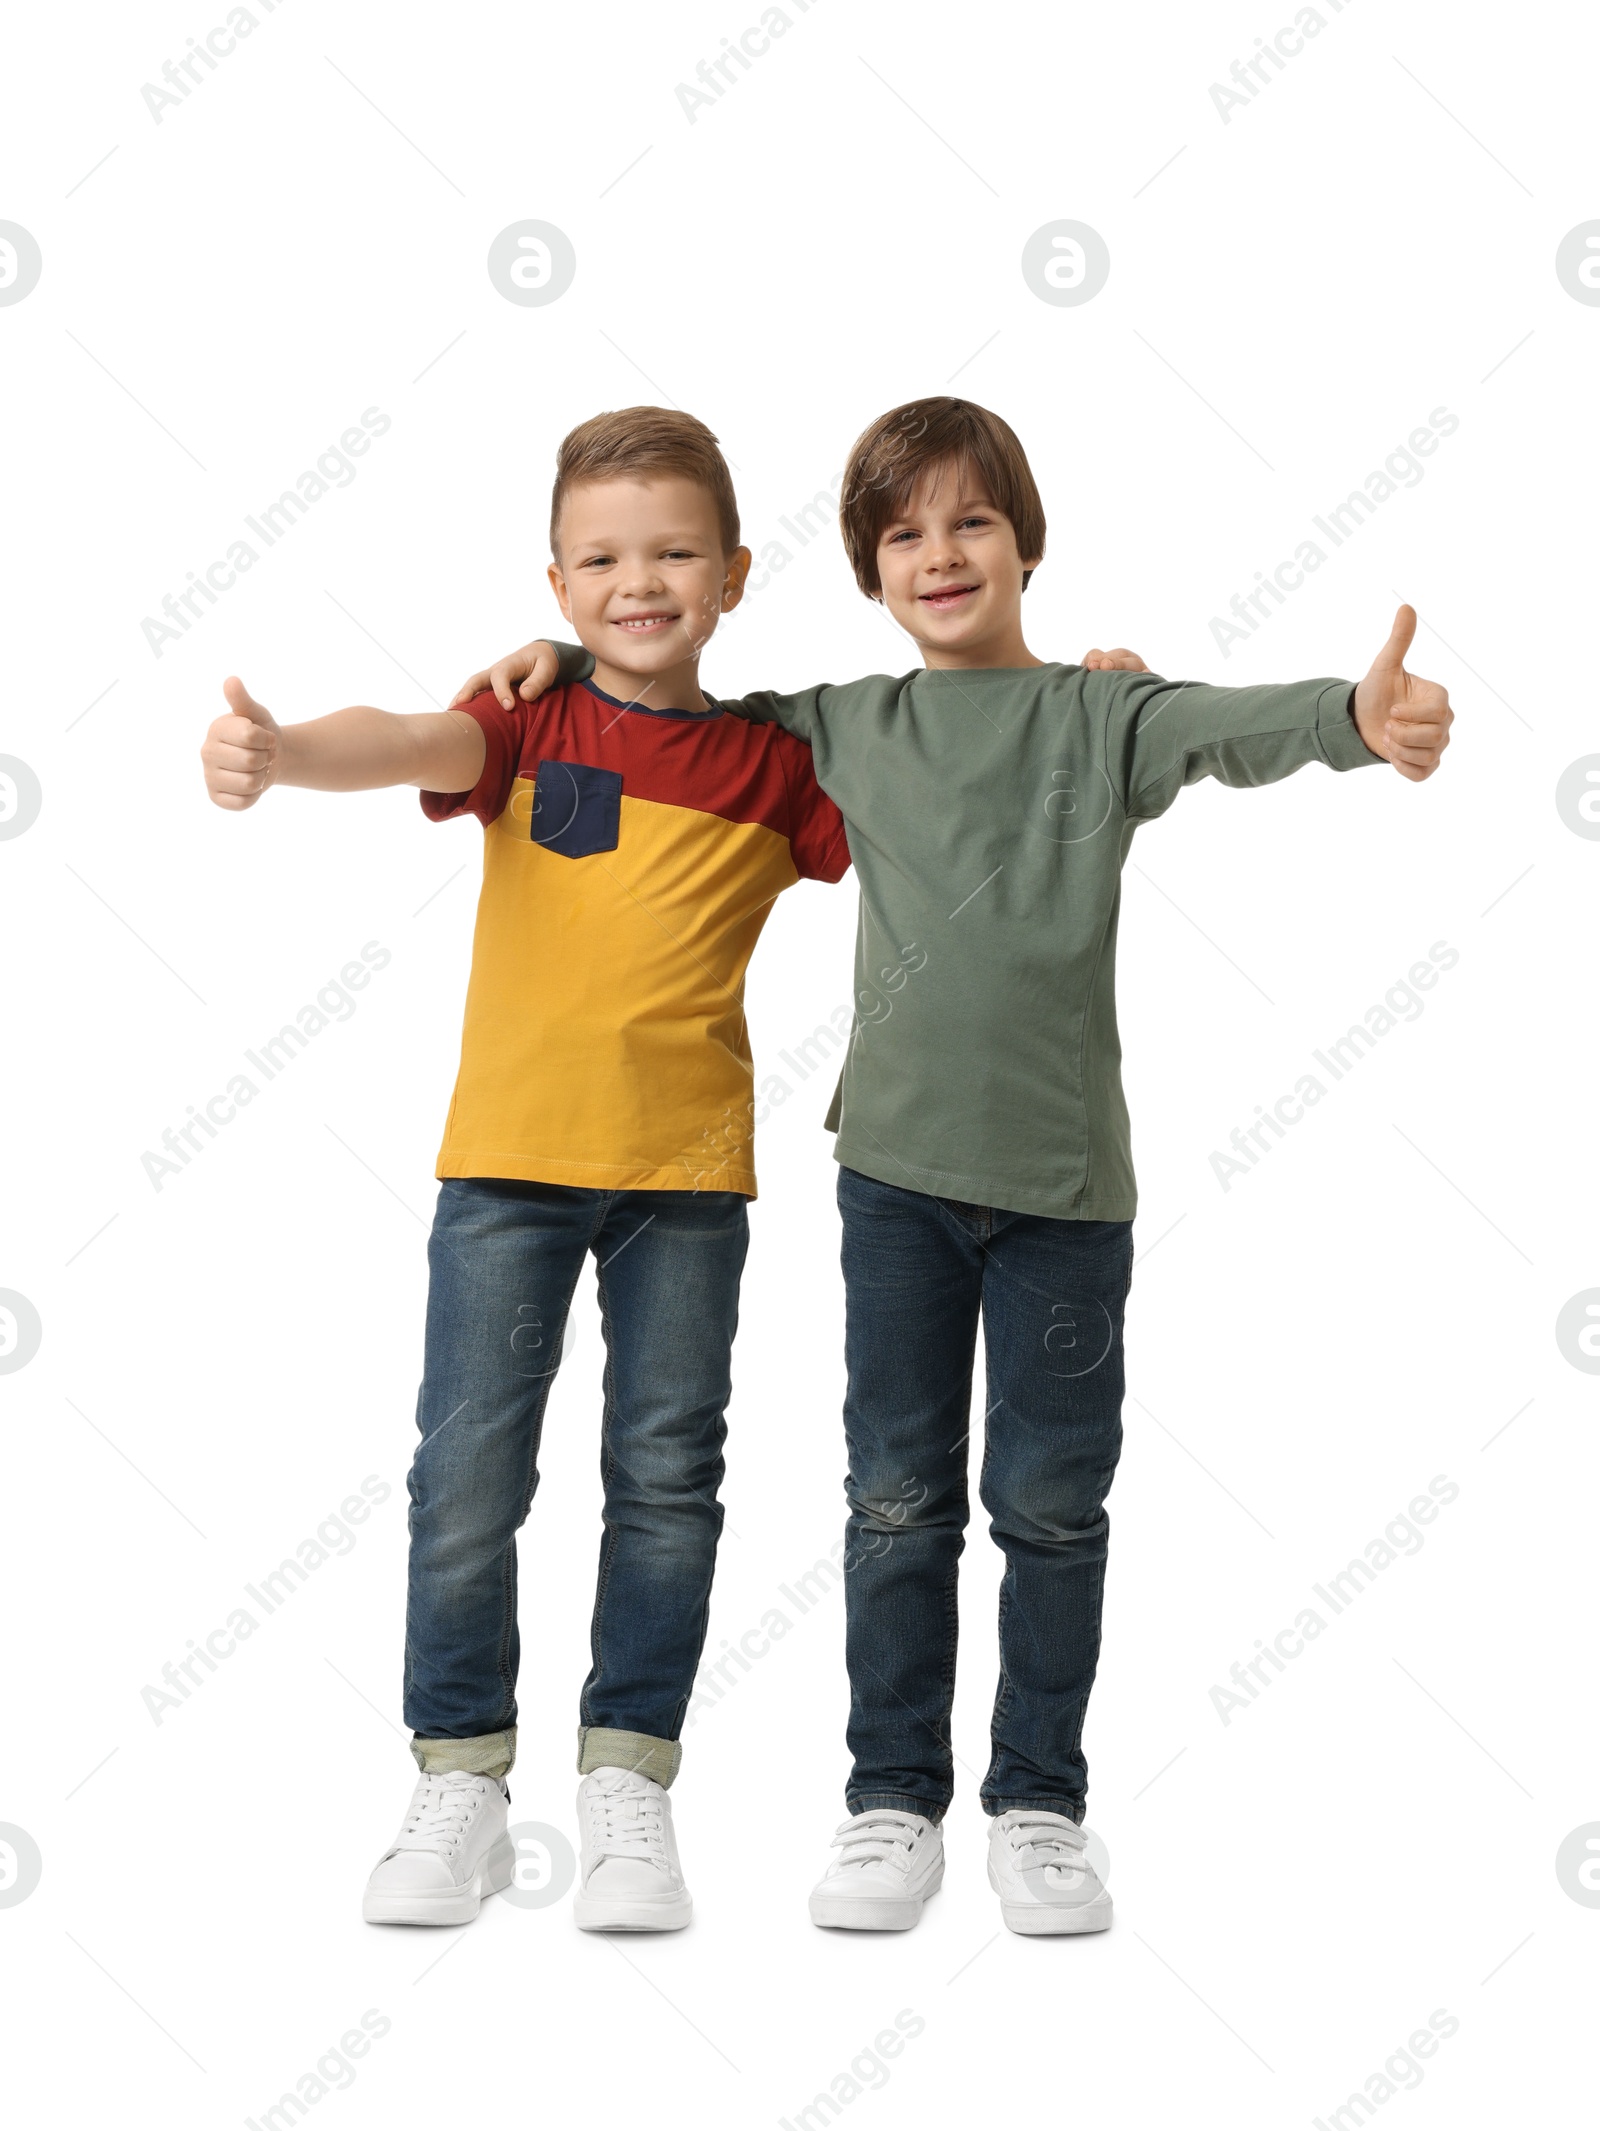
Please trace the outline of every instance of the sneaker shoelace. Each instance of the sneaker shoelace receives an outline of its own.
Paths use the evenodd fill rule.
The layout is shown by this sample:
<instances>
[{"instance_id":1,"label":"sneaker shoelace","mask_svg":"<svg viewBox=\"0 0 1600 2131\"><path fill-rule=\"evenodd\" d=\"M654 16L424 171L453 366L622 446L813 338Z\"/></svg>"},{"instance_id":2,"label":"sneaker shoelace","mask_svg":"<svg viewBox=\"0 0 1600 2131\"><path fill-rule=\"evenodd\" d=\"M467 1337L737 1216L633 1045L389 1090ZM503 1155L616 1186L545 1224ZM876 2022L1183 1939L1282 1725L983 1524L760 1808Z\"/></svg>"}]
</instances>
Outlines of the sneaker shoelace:
<instances>
[{"instance_id":1,"label":"sneaker shoelace","mask_svg":"<svg viewBox=\"0 0 1600 2131\"><path fill-rule=\"evenodd\" d=\"M455 1847L468 1827L481 1803L475 1780L451 1772L423 1775L394 1849L435 1851Z\"/></svg>"},{"instance_id":2,"label":"sneaker shoelace","mask_svg":"<svg viewBox=\"0 0 1600 2131\"><path fill-rule=\"evenodd\" d=\"M1086 1839L1081 1829L1062 1822L1059 1816L1026 1817L1013 1822L1007 1831L1007 1839L1020 1868L1042 1866L1057 1883L1075 1885L1081 1882L1087 1869L1085 1859Z\"/></svg>"},{"instance_id":3,"label":"sneaker shoelace","mask_svg":"<svg viewBox=\"0 0 1600 2131\"><path fill-rule=\"evenodd\" d=\"M890 1809L870 1809L840 1825L832 1843L841 1853L834 1870L864 1869L887 1862L903 1870L907 1867L919 1832L914 1817Z\"/></svg>"},{"instance_id":4,"label":"sneaker shoelace","mask_svg":"<svg viewBox=\"0 0 1600 2131\"><path fill-rule=\"evenodd\" d=\"M590 1828L590 1849L597 1860L604 1857L636 1858L665 1865L666 1853L663 1806L661 1796L631 1781L623 1784L590 1787L587 1800Z\"/></svg>"}]
</instances>

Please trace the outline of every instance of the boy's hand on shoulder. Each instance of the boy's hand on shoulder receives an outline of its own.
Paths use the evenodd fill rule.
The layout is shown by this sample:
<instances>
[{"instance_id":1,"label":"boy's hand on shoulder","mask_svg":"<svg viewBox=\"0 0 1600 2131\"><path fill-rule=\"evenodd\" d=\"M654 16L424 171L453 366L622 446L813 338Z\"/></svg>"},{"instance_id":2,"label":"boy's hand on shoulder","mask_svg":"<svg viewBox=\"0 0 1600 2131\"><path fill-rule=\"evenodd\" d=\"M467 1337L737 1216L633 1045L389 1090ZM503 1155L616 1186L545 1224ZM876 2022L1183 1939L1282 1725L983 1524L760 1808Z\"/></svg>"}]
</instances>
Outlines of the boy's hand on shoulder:
<instances>
[{"instance_id":1,"label":"boy's hand on shoulder","mask_svg":"<svg viewBox=\"0 0 1600 2131\"><path fill-rule=\"evenodd\" d=\"M222 809L239 811L251 807L274 780L278 767L281 730L272 714L252 698L241 680L232 676L224 682L224 693L231 710L211 723L200 752L209 798Z\"/></svg>"},{"instance_id":2,"label":"boy's hand on shoulder","mask_svg":"<svg viewBox=\"0 0 1600 2131\"><path fill-rule=\"evenodd\" d=\"M558 661L553 645L544 640L535 640L497 661L492 667L472 675L458 690L448 707L454 708L491 689L504 709L513 708L514 694L530 703L556 685Z\"/></svg>"},{"instance_id":3,"label":"boy's hand on shoulder","mask_svg":"<svg viewBox=\"0 0 1600 2131\"><path fill-rule=\"evenodd\" d=\"M1086 653L1081 663L1084 670L1095 671L1119 671L1146 672L1150 670L1139 655L1125 648L1119 647L1111 650L1092 649Z\"/></svg>"},{"instance_id":4,"label":"boy's hand on shoulder","mask_svg":"<svg viewBox=\"0 0 1600 2131\"><path fill-rule=\"evenodd\" d=\"M1437 769L1454 719L1445 687L1407 672L1404 660L1417 626L1417 612L1407 604L1398 609L1390 638L1355 691L1352 712L1362 740L1371 752L1385 759L1410 781L1423 781Z\"/></svg>"}]
</instances>

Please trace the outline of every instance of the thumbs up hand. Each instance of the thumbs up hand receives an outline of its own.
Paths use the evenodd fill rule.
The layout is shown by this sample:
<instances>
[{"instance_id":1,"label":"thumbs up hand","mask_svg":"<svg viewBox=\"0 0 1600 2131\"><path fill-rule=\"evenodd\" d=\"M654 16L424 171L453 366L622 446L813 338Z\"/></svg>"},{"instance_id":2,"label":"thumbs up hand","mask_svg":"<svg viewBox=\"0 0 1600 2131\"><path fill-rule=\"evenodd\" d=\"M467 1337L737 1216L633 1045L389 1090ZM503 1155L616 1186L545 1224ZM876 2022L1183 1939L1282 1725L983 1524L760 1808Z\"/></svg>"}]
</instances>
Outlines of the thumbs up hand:
<instances>
[{"instance_id":1,"label":"thumbs up hand","mask_svg":"<svg viewBox=\"0 0 1600 2131\"><path fill-rule=\"evenodd\" d=\"M241 680L234 676L224 682L224 695L230 706L229 714L218 717L209 728L201 752L207 790L212 801L223 809L241 811L253 805L275 778L278 769L281 730L271 713L252 698Z\"/></svg>"},{"instance_id":2,"label":"thumbs up hand","mask_svg":"<svg viewBox=\"0 0 1600 2131\"><path fill-rule=\"evenodd\" d=\"M1423 781L1437 769L1454 719L1445 687L1410 674L1403 663L1418 624L1415 610L1408 605L1399 607L1390 636L1354 693L1353 712L1360 736L1370 751L1389 761L1408 781Z\"/></svg>"}]
</instances>

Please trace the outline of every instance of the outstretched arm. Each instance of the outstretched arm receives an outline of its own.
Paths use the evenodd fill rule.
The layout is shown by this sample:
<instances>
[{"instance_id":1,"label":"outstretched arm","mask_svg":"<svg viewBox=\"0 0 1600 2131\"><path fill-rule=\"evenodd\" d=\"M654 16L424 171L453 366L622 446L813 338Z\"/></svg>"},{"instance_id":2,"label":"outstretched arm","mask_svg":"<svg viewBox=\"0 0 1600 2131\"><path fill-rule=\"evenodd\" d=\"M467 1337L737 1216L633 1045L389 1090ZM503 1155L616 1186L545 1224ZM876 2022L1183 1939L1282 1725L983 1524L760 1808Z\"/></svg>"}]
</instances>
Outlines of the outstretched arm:
<instances>
[{"instance_id":1,"label":"outstretched arm","mask_svg":"<svg viewBox=\"0 0 1600 2131\"><path fill-rule=\"evenodd\" d=\"M1163 813L1183 787L1208 776L1228 785L1249 787L1276 781L1315 761L1342 770L1388 762L1409 781L1421 782L1437 768L1454 718L1443 687L1408 674L1403 661L1417 623L1413 609L1401 607L1389 639L1360 683L1328 679L1273 686L1227 688L1138 677L1116 685L1107 704L1107 765L1132 820L1149 820Z\"/></svg>"},{"instance_id":2,"label":"outstretched arm","mask_svg":"<svg viewBox=\"0 0 1600 2131\"><path fill-rule=\"evenodd\" d=\"M579 646L541 639L531 641L466 679L452 700L452 708L491 690L504 709L511 709L516 698L529 703L559 684L585 679L592 667L592 657ZM808 704L817 691L806 691L796 698L761 692L726 705L740 714L783 723L802 737L810 738L807 716ZM1087 671L1149 672L1139 654L1120 646L1109 651L1095 648L1085 654L1082 663Z\"/></svg>"},{"instance_id":3,"label":"outstretched arm","mask_svg":"<svg viewBox=\"0 0 1600 2131\"><path fill-rule=\"evenodd\" d=\"M454 710L403 717L366 706L351 707L305 723L281 727L270 712L252 698L241 680L233 676L223 684L230 711L212 722L200 753L211 801L229 811L247 810L273 783L340 792L410 785L429 791L451 793L471 791L483 771L486 750L483 730L473 718Z\"/></svg>"}]
</instances>

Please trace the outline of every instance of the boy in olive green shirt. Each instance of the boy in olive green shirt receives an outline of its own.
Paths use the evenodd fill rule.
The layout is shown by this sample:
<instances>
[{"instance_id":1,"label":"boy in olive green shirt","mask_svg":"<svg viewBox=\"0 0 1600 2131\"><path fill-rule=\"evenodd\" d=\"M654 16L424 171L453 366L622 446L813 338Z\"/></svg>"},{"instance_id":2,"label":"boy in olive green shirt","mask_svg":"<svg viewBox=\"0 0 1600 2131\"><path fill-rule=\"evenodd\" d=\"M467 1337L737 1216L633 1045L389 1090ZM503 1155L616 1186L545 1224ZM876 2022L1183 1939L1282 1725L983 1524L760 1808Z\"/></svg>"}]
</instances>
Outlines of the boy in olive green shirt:
<instances>
[{"instance_id":1,"label":"boy in olive green shirt","mask_svg":"<svg viewBox=\"0 0 1600 2131\"><path fill-rule=\"evenodd\" d=\"M1098 1654L1108 1523L1104 1507L1121 1444L1122 1328L1136 1199L1113 997L1120 874L1135 832L1204 775L1237 787L1278 781L1311 761L1340 771L1386 761L1412 782L1436 769L1453 719L1444 689L1404 670L1416 615L1406 607L1365 679L1228 689L1039 661L1022 638L1021 595L1045 548L1044 514L1022 449L1006 423L970 403L942 397L895 409L867 430L854 449L841 500L841 526L861 590L883 601L923 652L922 672L727 703L742 716L779 723L811 745L818 781L842 811L861 888L852 1037L833 1108L846 1281L849 1739L854 1761L837 1858L810 1898L815 1923L857 1929L908 1929L943 1876L940 1822L951 1795L956 1570L968 1514L966 1453L977 1325L982 1316L988 1377L981 1496L1005 1556L992 1759L979 1796L992 1821L988 1872L1011 1930L1045 1936L1107 1928L1112 1902L1085 1856L1082 1726ZM557 647L535 643L467 685L535 695L557 678ZM583 654L560 647L560 679L581 679Z\"/></svg>"}]
</instances>

